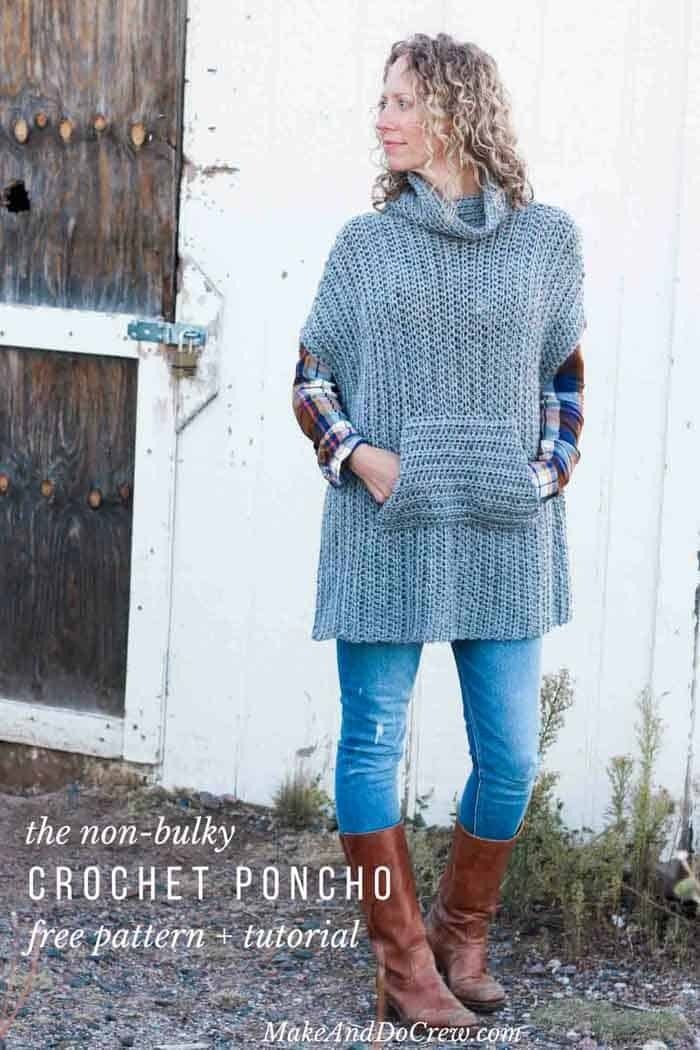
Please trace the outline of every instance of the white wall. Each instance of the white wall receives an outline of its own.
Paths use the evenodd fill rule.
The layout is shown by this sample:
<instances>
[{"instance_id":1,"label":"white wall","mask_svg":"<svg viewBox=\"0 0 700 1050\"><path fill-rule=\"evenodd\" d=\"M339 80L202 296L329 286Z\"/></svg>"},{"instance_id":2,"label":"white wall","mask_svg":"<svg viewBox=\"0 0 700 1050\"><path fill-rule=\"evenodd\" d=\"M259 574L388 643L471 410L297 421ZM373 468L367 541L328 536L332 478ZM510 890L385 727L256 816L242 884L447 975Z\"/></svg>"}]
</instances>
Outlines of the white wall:
<instances>
[{"instance_id":1,"label":"white wall","mask_svg":"<svg viewBox=\"0 0 700 1050\"><path fill-rule=\"evenodd\" d=\"M331 785L339 706L334 643L310 640L324 481L290 408L298 336L334 234L347 216L370 209L369 191L375 172L370 110L380 91L382 65L392 42L415 31L448 31L493 53L513 99L517 128L538 199L570 209L584 231L587 269L586 412L581 459L567 497L574 584L575 620L545 640L545 671L567 666L576 680L576 704L547 763L558 772L568 823L598 825L609 795L604 769L611 755L634 750L635 698L647 682L659 693L667 730L657 779L677 795L681 792L689 729L693 597L699 504L697 469L698 309L693 281L700 277L697 241L700 158L700 12L688 3L636 2L463 4L428 2L318 4L307 1L212 4L190 0L185 153L191 162L183 188L182 250L195 256L226 300L219 397L181 434L178 464L173 622L163 777L165 784L190 784L266 803L284 772L300 761ZM456 672L447 645L425 645L416 691L414 753L409 772L410 795L434 792L427 818L444 822L469 770Z\"/></svg>"}]
</instances>

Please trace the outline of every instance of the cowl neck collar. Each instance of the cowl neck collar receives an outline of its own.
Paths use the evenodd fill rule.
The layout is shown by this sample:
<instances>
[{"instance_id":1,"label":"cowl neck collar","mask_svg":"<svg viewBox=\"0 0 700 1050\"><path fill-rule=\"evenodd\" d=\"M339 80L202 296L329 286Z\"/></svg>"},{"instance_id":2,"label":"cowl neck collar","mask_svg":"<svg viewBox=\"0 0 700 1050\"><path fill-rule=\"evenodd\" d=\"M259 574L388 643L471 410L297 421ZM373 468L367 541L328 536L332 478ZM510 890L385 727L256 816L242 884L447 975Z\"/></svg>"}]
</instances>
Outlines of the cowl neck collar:
<instances>
[{"instance_id":1,"label":"cowl neck collar","mask_svg":"<svg viewBox=\"0 0 700 1050\"><path fill-rule=\"evenodd\" d=\"M406 172L408 183L399 197L387 203L385 210L423 227L457 238L476 240L490 235L511 210L504 190L489 178L479 193L452 200L446 200L419 174L410 170Z\"/></svg>"}]
</instances>

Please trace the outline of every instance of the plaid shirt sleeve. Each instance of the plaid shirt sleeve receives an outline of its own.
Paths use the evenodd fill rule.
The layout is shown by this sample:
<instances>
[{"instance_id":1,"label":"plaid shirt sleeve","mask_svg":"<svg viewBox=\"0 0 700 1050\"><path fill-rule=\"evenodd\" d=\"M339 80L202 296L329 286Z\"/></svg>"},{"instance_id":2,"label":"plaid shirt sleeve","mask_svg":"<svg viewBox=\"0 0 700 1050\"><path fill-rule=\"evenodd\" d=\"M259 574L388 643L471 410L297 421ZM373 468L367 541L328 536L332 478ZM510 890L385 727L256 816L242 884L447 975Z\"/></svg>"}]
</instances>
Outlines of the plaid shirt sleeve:
<instances>
[{"instance_id":1,"label":"plaid shirt sleeve","mask_svg":"<svg viewBox=\"0 0 700 1050\"><path fill-rule=\"evenodd\" d=\"M341 468L348 456L359 444L367 442L352 425L345 414L334 379L326 364L300 343L293 385L292 403L295 416L304 434L311 440L316 451L318 464L325 479L337 488L346 482L346 477Z\"/></svg>"},{"instance_id":2,"label":"plaid shirt sleeve","mask_svg":"<svg viewBox=\"0 0 700 1050\"><path fill-rule=\"evenodd\" d=\"M560 492L569 481L574 468L580 459L578 444L583 425L584 379L584 363L580 344L578 344L549 382L542 389L542 427L538 458L530 463L533 479L543 500L550 498Z\"/></svg>"}]
</instances>

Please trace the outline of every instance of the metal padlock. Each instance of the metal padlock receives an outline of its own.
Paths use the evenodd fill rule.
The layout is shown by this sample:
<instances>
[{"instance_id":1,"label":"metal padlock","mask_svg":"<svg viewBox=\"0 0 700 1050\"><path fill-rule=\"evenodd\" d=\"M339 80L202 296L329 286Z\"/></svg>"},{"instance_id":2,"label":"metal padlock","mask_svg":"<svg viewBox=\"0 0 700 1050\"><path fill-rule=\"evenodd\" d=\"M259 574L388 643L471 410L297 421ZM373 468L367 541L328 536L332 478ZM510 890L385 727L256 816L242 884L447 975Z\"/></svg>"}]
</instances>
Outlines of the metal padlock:
<instances>
[{"instance_id":1,"label":"metal padlock","mask_svg":"<svg viewBox=\"0 0 700 1050\"><path fill-rule=\"evenodd\" d=\"M185 331L179 333L177 349L173 351L171 358L171 368L174 374L179 377L186 376L191 376L195 374L200 351L194 345L193 337ZM187 338L187 348L183 350L183 340Z\"/></svg>"}]
</instances>

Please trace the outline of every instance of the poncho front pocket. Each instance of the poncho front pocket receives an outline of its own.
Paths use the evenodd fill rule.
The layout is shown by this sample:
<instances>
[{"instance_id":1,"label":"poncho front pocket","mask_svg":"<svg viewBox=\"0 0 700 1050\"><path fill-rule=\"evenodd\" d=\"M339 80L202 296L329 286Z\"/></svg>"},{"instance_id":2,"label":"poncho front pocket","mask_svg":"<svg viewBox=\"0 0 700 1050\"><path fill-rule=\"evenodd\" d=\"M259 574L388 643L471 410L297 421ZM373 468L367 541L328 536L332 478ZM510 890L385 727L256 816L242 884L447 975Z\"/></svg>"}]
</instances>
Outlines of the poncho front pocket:
<instances>
[{"instance_id":1,"label":"poncho front pocket","mask_svg":"<svg viewBox=\"0 0 700 1050\"><path fill-rule=\"evenodd\" d=\"M383 531L454 522L468 522L508 530L533 526L543 506L528 467L528 460L513 419L463 415L407 417L401 429L399 477L393 492L377 511L377 525Z\"/></svg>"}]
</instances>

